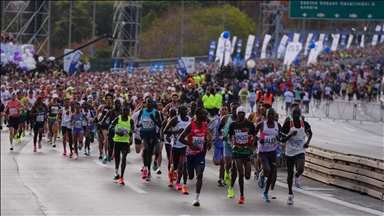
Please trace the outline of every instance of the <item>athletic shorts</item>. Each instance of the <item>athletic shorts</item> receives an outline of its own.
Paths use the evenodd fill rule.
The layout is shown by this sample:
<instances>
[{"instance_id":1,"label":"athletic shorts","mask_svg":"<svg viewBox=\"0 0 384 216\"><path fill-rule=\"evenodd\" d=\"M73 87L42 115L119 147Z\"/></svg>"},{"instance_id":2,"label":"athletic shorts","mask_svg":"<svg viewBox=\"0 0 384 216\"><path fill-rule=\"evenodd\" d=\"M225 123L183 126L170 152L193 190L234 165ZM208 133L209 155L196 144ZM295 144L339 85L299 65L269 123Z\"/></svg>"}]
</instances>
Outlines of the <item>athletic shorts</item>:
<instances>
[{"instance_id":1,"label":"athletic shorts","mask_svg":"<svg viewBox=\"0 0 384 216\"><path fill-rule=\"evenodd\" d=\"M300 159L304 159L305 161L305 153L300 153L300 154L290 157L291 156L286 156L286 163L287 167L290 167L295 165L297 160Z\"/></svg>"},{"instance_id":2,"label":"athletic shorts","mask_svg":"<svg viewBox=\"0 0 384 216\"><path fill-rule=\"evenodd\" d=\"M61 126L61 130L63 135L67 134L69 130L66 126Z\"/></svg>"},{"instance_id":3,"label":"athletic shorts","mask_svg":"<svg viewBox=\"0 0 384 216\"><path fill-rule=\"evenodd\" d=\"M56 118L52 118L48 117L48 125L52 125L56 122Z\"/></svg>"},{"instance_id":4,"label":"athletic shorts","mask_svg":"<svg viewBox=\"0 0 384 216\"><path fill-rule=\"evenodd\" d=\"M20 116L19 119L19 124L21 124L25 123L25 120L26 116Z\"/></svg>"},{"instance_id":5,"label":"athletic shorts","mask_svg":"<svg viewBox=\"0 0 384 216\"><path fill-rule=\"evenodd\" d=\"M259 152L259 155L261 163L267 163L271 166L272 165L276 165L276 151L272 151L270 152Z\"/></svg>"},{"instance_id":6,"label":"athletic shorts","mask_svg":"<svg viewBox=\"0 0 384 216\"><path fill-rule=\"evenodd\" d=\"M142 143L140 135L136 134L134 134L133 137L134 137L134 141L135 145L141 145Z\"/></svg>"},{"instance_id":7,"label":"athletic shorts","mask_svg":"<svg viewBox=\"0 0 384 216\"><path fill-rule=\"evenodd\" d=\"M199 166L205 166L205 157L204 153L198 153L200 154L189 156L187 156L187 168L188 170L192 170L198 167Z\"/></svg>"},{"instance_id":8,"label":"athletic shorts","mask_svg":"<svg viewBox=\"0 0 384 216\"><path fill-rule=\"evenodd\" d=\"M237 159L241 159L243 161L252 161L253 157L252 154L243 154L233 153L232 158L233 160Z\"/></svg>"},{"instance_id":9,"label":"athletic shorts","mask_svg":"<svg viewBox=\"0 0 384 216\"><path fill-rule=\"evenodd\" d=\"M224 158L224 147L219 147L215 146L214 149L214 154L213 158L214 160L218 160Z\"/></svg>"},{"instance_id":10,"label":"athletic shorts","mask_svg":"<svg viewBox=\"0 0 384 216\"><path fill-rule=\"evenodd\" d=\"M230 147L224 146L224 156L227 157L231 157L232 159L233 156L232 151L232 147Z\"/></svg>"},{"instance_id":11,"label":"athletic shorts","mask_svg":"<svg viewBox=\"0 0 384 216\"><path fill-rule=\"evenodd\" d=\"M8 127L11 128L11 127L15 129L18 129L20 123L19 121L19 117L9 117L8 120Z\"/></svg>"},{"instance_id":12,"label":"athletic shorts","mask_svg":"<svg viewBox=\"0 0 384 216\"><path fill-rule=\"evenodd\" d=\"M34 132L38 132L40 129L44 131L45 125L46 122L34 122L34 124L33 128Z\"/></svg>"},{"instance_id":13,"label":"athletic shorts","mask_svg":"<svg viewBox=\"0 0 384 216\"><path fill-rule=\"evenodd\" d=\"M141 137L142 139L144 149L148 149L148 146L156 146L158 142L157 143L157 139L158 141L157 136L153 136L149 137ZM146 140L146 142L143 141Z\"/></svg>"}]
</instances>

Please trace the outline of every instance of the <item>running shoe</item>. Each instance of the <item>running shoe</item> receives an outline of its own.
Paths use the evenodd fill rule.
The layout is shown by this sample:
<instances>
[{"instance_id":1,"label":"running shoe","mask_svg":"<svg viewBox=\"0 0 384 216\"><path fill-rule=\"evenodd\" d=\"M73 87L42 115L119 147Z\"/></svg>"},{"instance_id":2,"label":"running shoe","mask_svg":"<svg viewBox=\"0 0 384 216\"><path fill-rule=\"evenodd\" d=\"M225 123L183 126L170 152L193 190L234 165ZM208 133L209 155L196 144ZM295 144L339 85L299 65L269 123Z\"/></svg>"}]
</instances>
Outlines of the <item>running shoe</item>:
<instances>
[{"instance_id":1,"label":"running shoe","mask_svg":"<svg viewBox=\"0 0 384 216\"><path fill-rule=\"evenodd\" d=\"M58 140L59 139L61 138L60 133L57 134L57 135Z\"/></svg>"},{"instance_id":2,"label":"running shoe","mask_svg":"<svg viewBox=\"0 0 384 216\"><path fill-rule=\"evenodd\" d=\"M289 196L287 200L287 204L289 205L293 205L294 201L294 195L293 194L289 194Z\"/></svg>"},{"instance_id":3,"label":"running shoe","mask_svg":"<svg viewBox=\"0 0 384 216\"><path fill-rule=\"evenodd\" d=\"M54 149L56 146L56 144L54 142L52 146Z\"/></svg>"},{"instance_id":4,"label":"running shoe","mask_svg":"<svg viewBox=\"0 0 384 216\"><path fill-rule=\"evenodd\" d=\"M144 168L144 167L143 165L140 171L141 172L143 172Z\"/></svg>"},{"instance_id":5,"label":"running shoe","mask_svg":"<svg viewBox=\"0 0 384 216\"><path fill-rule=\"evenodd\" d=\"M275 195L274 197L273 190L271 190L270 189L269 194L270 199L277 199Z\"/></svg>"},{"instance_id":6,"label":"running shoe","mask_svg":"<svg viewBox=\"0 0 384 216\"><path fill-rule=\"evenodd\" d=\"M231 183L231 179L229 173L226 171L225 170L224 177L224 182L227 186L228 185Z\"/></svg>"},{"instance_id":7,"label":"running shoe","mask_svg":"<svg viewBox=\"0 0 384 216\"><path fill-rule=\"evenodd\" d=\"M119 175L118 171L115 171L113 180L119 180L120 179L120 175Z\"/></svg>"},{"instance_id":8,"label":"running shoe","mask_svg":"<svg viewBox=\"0 0 384 216\"><path fill-rule=\"evenodd\" d=\"M235 197L233 188L228 188L228 198L234 198Z\"/></svg>"},{"instance_id":9,"label":"running shoe","mask_svg":"<svg viewBox=\"0 0 384 216\"><path fill-rule=\"evenodd\" d=\"M87 155L87 151L88 150L84 149L84 155Z\"/></svg>"},{"instance_id":10,"label":"running shoe","mask_svg":"<svg viewBox=\"0 0 384 216\"><path fill-rule=\"evenodd\" d=\"M87 156L90 156L90 150L87 150Z\"/></svg>"},{"instance_id":11,"label":"running shoe","mask_svg":"<svg viewBox=\"0 0 384 216\"><path fill-rule=\"evenodd\" d=\"M69 158L72 158L73 157L73 153L72 151L69 155Z\"/></svg>"},{"instance_id":12,"label":"running shoe","mask_svg":"<svg viewBox=\"0 0 384 216\"><path fill-rule=\"evenodd\" d=\"M63 153L64 156L66 156L66 150L64 150Z\"/></svg>"},{"instance_id":13,"label":"running shoe","mask_svg":"<svg viewBox=\"0 0 384 216\"><path fill-rule=\"evenodd\" d=\"M270 202L270 198L268 194L269 193L263 193L263 198L265 202Z\"/></svg>"},{"instance_id":14,"label":"running shoe","mask_svg":"<svg viewBox=\"0 0 384 216\"><path fill-rule=\"evenodd\" d=\"M14 150L13 145L10 146L10 147L11 152L12 151Z\"/></svg>"},{"instance_id":15,"label":"running shoe","mask_svg":"<svg viewBox=\"0 0 384 216\"><path fill-rule=\"evenodd\" d=\"M114 159L113 158L108 156L107 158L109 163L110 162Z\"/></svg>"},{"instance_id":16,"label":"running shoe","mask_svg":"<svg viewBox=\"0 0 384 216\"><path fill-rule=\"evenodd\" d=\"M18 143L21 143L21 138L19 136L17 139Z\"/></svg>"},{"instance_id":17,"label":"running shoe","mask_svg":"<svg viewBox=\"0 0 384 216\"><path fill-rule=\"evenodd\" d=\"M193 206L200 206L200 204L199 200L195 198L193 204Z\"/></svg>"},{"instance_id":18,"label":"running shoe","mask_svg":"<svg viewBox=\"0 0 384 216\"><path fill-rule=\"evenodd\" d=\"M182 188L182 194L187 195L189 195L189 193L188 189L186 185L185 184Z\"/></svg>"},{"instance_id":19,"label":"running shoe","mask_svg":"<svg viewBox=\"0 0 384 216\"><path fill-rule=\"evenodd\" d=\"M218 180L218 187L224 187L224 183L223 185L222 180Z\"/></svg>"},{"instance_id":20,"label":"running shoe","mask_svg":"<svg viewBox=\"0 0 384 216\"><path fill-rule=\"evenodd\" d=\"M158 167L157 162L155 160L153 167L153 171L157 171Z\"/></svg>"},{"instance_id":21,"label":"running shoe","mask_svg":"<svg viewBox=\"0 0 384 216\"><path fill-rule=\"evenodd\" d=\"M265 180L263 174L262 176L262 172L260 172L258 181L258 185L260 188L264 188L265 184Z\"/></svg>"},{"instance_id":22,"label":"running shoe","mask_svg":"<svg viewBox=\"0 0 384 216\"><path fill-rule=\"evenodd\" d=\"M49 143L51 146L53 144L52 140L50 140Z\"/></svg>"},{"instance_id":23,"label":"running shoe","mask_svg":"<svg viewBox=\"0 0 384 216\"><path fill-rule=\"evenodd\" d=\"M168 187L173 187L173 181L171 181L168 183Z\"/></svg>"},{"instance_id":24,"label":"running shoe","mask_svg":"<svg viewBox=\"0 0 384 216\"><path fill-rule=\"evenodd\" d=\"M244 196L240 196L240 197L237 203L240 204L244 204Z\"/></svg>"},{"instance_id":25,"label":"running shoe","mask_svg":"<svg viewBox=\"0 0 384 216\"><path fill-rule=\"evenodd\" d=\"M123 177L119 178L119 181L118 181L121 185L125 185L124 178Z\"/></svg>"},{"instance_id":26,"label":"running shoe","mask_svg":"<svg viewBox=\"0 0 384 216\"><path fill-rule=\"evenodd\" d=\"M158 167L156 171L156 174L161 175L162 173L159 167Z\"/></svg>"},{"instance_id":27,"label":"running shoe","mask_svg":"<svg viewBox=\"0 0 384 216\"><path fill-rule=\"evenodd\" d=\"M33 152L37 152L37 150L36 146L34 146L33 151Z\"/></svg>"},{"instance_id":28,"label":"running shoe","mask_svg":"<svg viewBox=\"0 0 384 216\"><path fill-rule=\"evenodd\" d=\"M301 188L302 184L302 179L301 175L298 177L297 178L295 174L295 185L297 188Z\"/></svg>"},{"instance_id":29,"label":"running shoe","mask_svg":"<svg viewBox=\"0 0 384 216\"><path fill-rule=\"evenodd\" d=\"M38 144L38 148L41 149L42 147L41 141L39 141Z\"/></svg>"},{"instance_id":30,"label":"running shoe","mask_svg":"<svg viewBox=\"0 0 384 216\"><path fill-rule=\"evenodd\" d=\"M169 171L168 174L169 180L172 181L174 180L174 176L173 178L174 173L171 171Z\"/></svg>"},{"instance_id":31,"label":"running shoe","mask_svg":"<svg viewBox=\"0 0 384 216\"><path fill-rule=\"evenodd\" d=\"M25 137L25 130L23 130L22 133L22 137Z\"/></svg>"},{"instance_id":32,"label":"running shoe","mask_svg":"<svg viewBox=\"0 0 384 216\"><path fill-rule=\"evenodd\" d=\"M13 138L16 140L18 137L18 133L17 135L16 131Z\"/></svg>"},{"instance_id":33,"label":"running shoe","mask_svg":"<svg viewBox=\"0 0 384 216\"><path fill-rule=\"evenodd\" d=\"M149 180L151 179L149 175L145 180L146 181L151 181Z\"/></svg>"},{"instance_id":34,"label":"running shoe","mask_svg":"<svg viewBox=\"0 0 384 216\"><path fill-rule=\"evenodd\" d=\"M74 159L78 159L78 155L77 152L74 156Z\"/></svg>"},{"instance_id":35,"label":"running shoe","mask_svg":"<svg viewBox=\"0 0 384 216\"><path fill-rule=\"evenodd\" d=\"M99 157L99 159L103 159L102 154L100 154Z\"/></svg>"},{"instance_id":36,"label":"running shoe","mask_svg":"<svg viewBox=\"0 0 384 216\"><path fill-rule=\"evenodd\" d=\"M108 156L105 156L102 162L104 164L105 164L109 161Z\"/></svg>"},{"instance_id":37,"label":"running shoe","mask_svg":"<svg viewBox=\"0 0 384 216\"><path fill-rule=\"evenodd\" d=\"M254 173L254 180L258 180L259 178L259 173L257 169Z\"/></svg>"},{"instance_id":38,"label":"running shoe","mask_svg":"<svg viewBox=\"0 0 384 216\"><path fill-rule=\"evenodd\" d=\"M176 183L176 188L175 186L176 190L182 190L182 188L180 184L181 183Z\"/></svg>"},{"instance_id":39,"label":"running shoe","mask_svg":"<svg viewBox=\"0 0 384 216\"><path fill-rule=\"evenodd\" d=\"M81 151L82 149L82 144L80 143L78 147L78 150Z\"/></svg>"},{"instance_id":40,"label":"running shoe","mask_svg":"<svg viewBox=\"0 0 384 216\"><path fill-rule=\"evenodd\" d=\"M142 179L144 180L148 178L148 171L147 170L143 170L142 175Z\"/></svg>"}]
</instances>

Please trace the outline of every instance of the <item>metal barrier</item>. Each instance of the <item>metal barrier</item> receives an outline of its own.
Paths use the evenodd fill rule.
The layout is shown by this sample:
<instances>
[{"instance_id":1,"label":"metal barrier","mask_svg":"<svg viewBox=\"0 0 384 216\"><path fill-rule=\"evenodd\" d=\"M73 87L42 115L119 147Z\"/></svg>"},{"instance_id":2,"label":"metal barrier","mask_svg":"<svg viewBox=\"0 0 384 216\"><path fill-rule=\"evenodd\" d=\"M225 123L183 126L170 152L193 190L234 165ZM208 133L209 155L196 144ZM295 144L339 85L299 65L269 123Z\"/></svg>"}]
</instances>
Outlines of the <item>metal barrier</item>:
<instances>
[{"instance_id":1,"label":"metal barrier","mask_svg":"<svg viewBox=\"0 0 384 216\"><path fill-rule=\"evenodd\" d=\"M306 158L305 169L303 175L307 177L324 183L357 191L363 194L366 194L384 201L384 161L382 160L352 155L346 155L341 153L310 146L306 151Z\"/></svg>"}]
</instances>

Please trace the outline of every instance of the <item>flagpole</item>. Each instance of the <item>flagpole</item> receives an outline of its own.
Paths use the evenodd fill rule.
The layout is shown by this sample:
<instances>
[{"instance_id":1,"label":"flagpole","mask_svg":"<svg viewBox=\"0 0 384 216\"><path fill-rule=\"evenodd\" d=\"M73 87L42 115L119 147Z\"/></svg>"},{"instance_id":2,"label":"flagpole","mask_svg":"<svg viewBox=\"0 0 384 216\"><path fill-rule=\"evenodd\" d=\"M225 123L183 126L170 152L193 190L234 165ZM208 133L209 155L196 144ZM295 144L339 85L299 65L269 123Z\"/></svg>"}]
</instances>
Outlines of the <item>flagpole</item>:
<instances>
[{"instance_id":1,"label":"flagpole","mask_svg":"<svg viewBox=\"0 0 384 216\"><path fill-rule=\"evenodd\" d=\"M181 25L181 47L180 51L181 53L180 57L184 56L183 55L183 51L184 35L184 0L182 0L182 12L181 16L182 14Z\"/></svg>"}]
</instances>

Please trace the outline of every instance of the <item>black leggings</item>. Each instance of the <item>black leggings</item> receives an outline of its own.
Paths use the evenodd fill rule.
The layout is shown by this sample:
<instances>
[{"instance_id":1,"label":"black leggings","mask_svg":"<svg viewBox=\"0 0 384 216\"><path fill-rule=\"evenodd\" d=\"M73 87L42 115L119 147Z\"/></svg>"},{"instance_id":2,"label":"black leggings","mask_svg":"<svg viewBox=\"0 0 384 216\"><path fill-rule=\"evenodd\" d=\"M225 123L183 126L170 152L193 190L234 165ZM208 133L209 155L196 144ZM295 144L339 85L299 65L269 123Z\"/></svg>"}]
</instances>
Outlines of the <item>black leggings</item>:
<instances>
[{"instance_id":1,"label":"black leggings","mask_svg":"<svg viewBox=\"0 0 384 216\"><path fill-rule=\"evenodd\" d=\"M167 156L168 162L168 172L170 169L170 164L171 166L170 162L170 158L171 148L172 148L170 144L168 144L164 143Z\"/></svg>"},{"instance_id":2,"label":"black leggings","mask_svg":"<svg viewBox=\"0 0 384 216\"><path fill-rule=\"evenodd\" d=\"M110 128L108 134L108 156L111 157L112 157L112 153L114 149L114 144L115 142L113 140L114 134L115 136L113 128Z\"/></svg>"},{"instance_id":3,"label":"black leggings","mask_svg":"<svg viewBox=\"0 0 384 216\"><path fill-rule=\"evenodd\" d=\"M123 177L124 177L124 174L126 166L126 160L129 149L129 145L128 143L118 142L113 143L115 144L114 152L115 156L115 169L118 170L120 163L120 153L122 153L121 171L120 176Z\"/></svg>"},{"instance_id":4,"label":"black leggings","mask_svg":"<svg viewBox=\"0 0 384 216\"><path fill-rule=\"evenodd\" d=\"M149 168L151 167L152 157L153 153L157 143L157 137L155 136L153 137L140 137L142 138L143 148L144 166L148 167ZM150 169L148 169L149 174L150 173Z\"/></svg>"}]
</instances>

